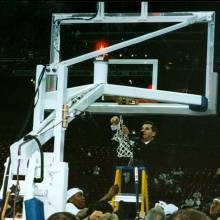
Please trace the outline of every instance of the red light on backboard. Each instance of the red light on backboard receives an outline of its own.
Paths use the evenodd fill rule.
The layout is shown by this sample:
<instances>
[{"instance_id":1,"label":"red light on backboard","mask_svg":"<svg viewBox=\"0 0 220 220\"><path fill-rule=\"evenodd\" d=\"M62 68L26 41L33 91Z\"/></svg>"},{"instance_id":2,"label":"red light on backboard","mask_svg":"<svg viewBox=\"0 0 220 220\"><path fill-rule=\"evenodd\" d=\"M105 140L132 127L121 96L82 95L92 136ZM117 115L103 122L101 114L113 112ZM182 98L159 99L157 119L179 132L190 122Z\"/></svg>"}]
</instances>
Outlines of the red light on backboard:
<instances>
[{"instance_id":1,"label":"red light on backboard","mask_svg":"<svg viewBox=\"0 0 220 220\"><path fill-rule=\"evenodd\" d=\"M95 48L96 50L100 50L104 48L108 47L108 43L105 41L99 41L97 42L96 43Z\"/></svg>"},{"instance_id":2,"label":"red light on backboard","mask_svg":"<svg viewBox=\"0 0 220 220\"><path fill-rule=\"evenodd\" d=\"M151 84L150 83L147 87L147 89L153 89L153 85Z\"/></svg>"}]
</instances>

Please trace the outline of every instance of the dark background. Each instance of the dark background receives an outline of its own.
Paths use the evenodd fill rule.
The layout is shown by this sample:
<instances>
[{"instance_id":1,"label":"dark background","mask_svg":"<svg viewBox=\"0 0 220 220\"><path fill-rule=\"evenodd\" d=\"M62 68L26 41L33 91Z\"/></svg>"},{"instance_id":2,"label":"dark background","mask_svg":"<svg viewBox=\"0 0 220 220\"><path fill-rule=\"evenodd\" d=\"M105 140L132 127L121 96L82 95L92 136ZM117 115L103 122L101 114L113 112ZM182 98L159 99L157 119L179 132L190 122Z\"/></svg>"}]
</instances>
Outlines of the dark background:
<instances>
[{"instance_id":1,"label":"dark background","mask_svg":"<svg viewBox=\"0 0 220 220\"><path fill-rule=\"evenodd\" d=\"M72 13L83 12L96 13L96 2L78 1L0 1L0 90L1 102L0 115L1 177L3 173L3 164L9 153L9 147L16 139L24 126L31 111L29 107L33 100L34 90L35 69L37 64L49 64L51 17L52 13ZM129 47L109 54L109 58L119 58L119 53L123 54L123 58L139 58L145 58L145 54L150 58L159 59L159 88L177 91L188 91L197 94L203 93L204 84L206 41L206 25L199 24L194 27L188 27L177 31L148 41L143 44ZM139 130L143 120L153 120L159 129L158 139L166 155L161 159L167 162L165 166L169 168L185 167L193 169L200 169L207 168L214 169L219 167L219 159L220 147L219 136L220 120L218 107L218 115L210 116L141 115L124 115L124 121L131 129ZM93 177L93 181L106 185L103 190L113 182L113 171L117 160L112 145L109 119L113 115L96 115L85 113L74 120L67 130L65 148L65 161L69 161L70 171L70 185L85 184L89 175ZM160 23L153 25L95 25L91 27L87 25L66 26L61 28L61 56L62 60L93 51L98 40L107 40L110 45L166 26ZM214 67L215 72L220 72L220 3L216 1L149 1L149 12L184 11L216 11L216 21ZM110 70L109 82L119 84L128 85L128 80L132 79L135 86L147 87L150 81L149 69L125 67L119 71L113 66ZM77 64L74 68L70 68L69 86L92 83L93 61L91 60L81 64ZM140 2L108 1L106 5L106 12L140 12ZM32 119L26 128L25 133L31 131ZM146 81L142 80L147 72ZM47 143L48 149L51 147L51 143Z\"/></svg>"}]
</instances>

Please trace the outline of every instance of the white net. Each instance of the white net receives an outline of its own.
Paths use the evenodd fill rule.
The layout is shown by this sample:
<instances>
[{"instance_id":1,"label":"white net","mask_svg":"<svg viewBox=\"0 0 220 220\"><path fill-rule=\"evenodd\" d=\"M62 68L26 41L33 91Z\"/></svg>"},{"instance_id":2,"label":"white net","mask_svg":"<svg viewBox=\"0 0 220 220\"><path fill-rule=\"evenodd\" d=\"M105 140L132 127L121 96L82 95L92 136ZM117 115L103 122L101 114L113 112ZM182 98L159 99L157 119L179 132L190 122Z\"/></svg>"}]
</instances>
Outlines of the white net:
<instances>
[{"instance_id":1,"label":"white net","mask_svg":"<svg viewBox=\"0 0 220 220\"><path fill-rule=\"evenodd\" d=\"M117 156L120 157L133 158L133 143L129 140L128 135L123 132L123 120L121 115L120 117L118 126L117 131L114 135L112 139L113 140L119 143L119 146L117 148Z\"/></svg>"}]
</instances>

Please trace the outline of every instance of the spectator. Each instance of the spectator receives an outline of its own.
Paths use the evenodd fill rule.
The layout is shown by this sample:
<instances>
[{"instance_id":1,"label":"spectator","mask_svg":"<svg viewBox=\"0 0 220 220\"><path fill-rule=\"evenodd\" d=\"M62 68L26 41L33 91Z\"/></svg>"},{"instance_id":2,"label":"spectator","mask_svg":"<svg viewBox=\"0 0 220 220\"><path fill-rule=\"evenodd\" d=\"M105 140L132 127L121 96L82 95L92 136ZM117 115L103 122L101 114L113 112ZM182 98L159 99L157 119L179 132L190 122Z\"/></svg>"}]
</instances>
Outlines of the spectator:
<instances>
[{"instance_id":1,"label":"spectator","mask_svg":"<svg viewBox=\"0 0 220 220\"><path fill-rule=\"evenodd\" d=\"M49 216L48 220L77 220L77 219L73 214L66 212L58 212L56 213L55 213L50 216Z\"/></svg>"},{"instance_id":2,"label":"spectator","mask_svg":"<svg viewBox=\"0 0 220 220\"><path fill-rule=\"evenodd\" d=\"M195 209L183 209L178 211L172 215L171 216L169 219L170 220L211 220L206 214L202 212Z\"/></svg>"},{"instance_id":3,"label":"spectator","mask_svg":"<svg viewBox=\"0 0 220 220\"><path fill-rule=\"evenodd\" d=\"M47 219L50 220L80 220L80 218L68 212L58 212L53 214ZM96 219L103 220L108 220L109 219L109 215L106 214L106 215L99 211L94 211L89 217L84 219L85 220L98 220ZM112 218L112 220L119 220L116 218Z\"/></svg>"},{"instance_id":4,"label":"spectator","mask_svg":"<svg viewBox=\"0 0 220 220\"><path fill-rule=\"evenodd\" d=\"M110 200L111 200L113 196L117 194L118 190L118 185L113 185L109 190L98 202L92 205L88 208L86 206L86 200L81 189L77 188L73 188L67 191L67 198L66 211L71 213L75 215L80 219L83 219L90 216L88 215L91 215L92 216L94 212L98 213L100 216L98 217L101 217L103 213L109 213L113 211L111 206L106 202ZM98 212L95 211L100 211ZM91 220L91 216L90 219Z\"/></svg>"},{"instance_id":5,"label":"spectator","mask_svg":"<svg viewBox=\"0 0 220 220\"><path fill-rule=\"evenodd\" d=\"M160 207L157 207L150 209L145 217L145 220L165 220L165 214L163 210L163 209L160 208Z\"/></svg>"},{"instance_id":6,"label":"spectator","mask_svg":"<svg viewBox=\"0 0 220 220\"><path fill-rule=\"evenodd\" d=\"M156 206L154 207L162 209L166 217L167 217L174 213L178 211L178 207L176 205L172 204L167 204L167 203L163 201L160 201L154 205Z\"/></svg>"},{"instance_id":7,"label":"spectator","mask_svg":"<svg viewBox=\"0 0 220 220\"><path fill-rule=\"evenodd\" d=\"M209 213L212 218L212 219L216 219L219 218L220 220L220 199L218 198L214 198L210 207Z\"/></svg>"},{"instance_id":8,"label":"spectator","mask_svg":"<svg viewBox=\"0 0 220 220\"><path fill-rule=\"evenodd\" d=\"M81 189L77 188L72 188L67 191L67 197L66 211L71 213L75 215L81 210L86 207L86 200Z\"/></svg>"}]
</instances>

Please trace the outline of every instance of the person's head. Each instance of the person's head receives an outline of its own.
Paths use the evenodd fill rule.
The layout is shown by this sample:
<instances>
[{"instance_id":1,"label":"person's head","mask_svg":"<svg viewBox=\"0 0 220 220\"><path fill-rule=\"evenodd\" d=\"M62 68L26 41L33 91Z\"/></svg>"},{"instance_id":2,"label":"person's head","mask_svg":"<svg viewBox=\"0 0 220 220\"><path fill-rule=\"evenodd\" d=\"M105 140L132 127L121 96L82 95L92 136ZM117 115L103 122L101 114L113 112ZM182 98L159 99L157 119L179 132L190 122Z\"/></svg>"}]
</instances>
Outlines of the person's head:
<instances>
[{"instance_id":1,"label":"person's head","mask_svg":"<svg viewBox=\"0 0 220 220\"><path fill-rule=\"evenodd\" d=\"M218 198L214 198L210 207L209 214L210 212L210 215L214 216L218 214L220 214L220 199Z\"/></svg>"},{"instance_id":2,"label":"person's head","mask_svg":"<svg viewBox=\"0 0 220 220\"><path fill-rule=\"evenodd\" d=\"M164 211L160 208L159 207L155 207L155 208L150 209L146 216L145 215L145 220L165 220L165 215Z\"/></svg>"},{"instance_id":3,"label":"person's head","mask_svg":"<svg viewBox=\"0 0 220 220\"><path fill-rule=\"evenodd\" d=\"M156 208L161 208L164 212L165 216L167 217L178 211L178 207L175 205L170 203L170 204L165 203L167 202L162 201L158 201L155 205Z\"/></svg>"},{"instance_id":4,"label":"person's head","mask_svg":"<svg viewBox=\"0 0 220 220\"><path fill-rule=\"evenodd\" d=\"M72 188L67 191L67 197L66 199L68 203L71 203L75 205L78 209L82 209L86 207L86 201L82 190L78 188Z\"/></svg>"},{"instance_id":5,"label":"person's head","mask_svg":"<svg viewBox=\"0 0 220 220\"><path fill-rule=\"evenodd\" d=\"M183 209L181 210L180 210L173 214L169 219L170 220L211 220L206 214L202 212L195 209Z\"/></svg>"},{"instance_id":6,"label":"person's head","mask_svg":"<svg viewBox=\"0 0 220 220\"><path fill-rule=\"evenodd\" d=\"M145 121L142 125L141 131L142 137L142 141L150 141L154 139L157 133L157 129L153 122L147 121Z\"/></svg>"},{"instance_id":7,"label":"person's head","mask_svg":"<svg viewBox=\"0 0 220 220\"><path fill-rule=\"evenodd\" d=\"M49 217L47 220L77 220L75 216L72 214L68 212L58 212L56 213L55 213L50 216Z\"/></svg>"}]
</instances>

